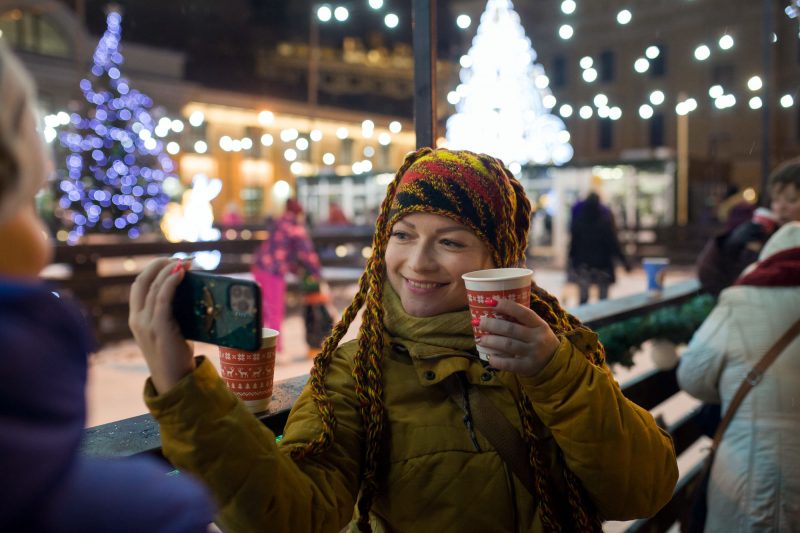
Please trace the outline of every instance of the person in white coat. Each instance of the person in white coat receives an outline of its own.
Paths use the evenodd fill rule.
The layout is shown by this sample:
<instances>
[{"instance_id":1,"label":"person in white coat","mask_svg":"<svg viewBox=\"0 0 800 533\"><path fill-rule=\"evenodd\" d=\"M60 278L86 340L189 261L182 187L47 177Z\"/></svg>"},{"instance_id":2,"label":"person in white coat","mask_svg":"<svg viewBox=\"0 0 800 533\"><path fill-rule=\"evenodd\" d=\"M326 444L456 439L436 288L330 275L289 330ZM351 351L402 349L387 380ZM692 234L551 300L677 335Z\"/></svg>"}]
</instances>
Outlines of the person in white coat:
<instances>
[{"instance_id":1,"label":"person in white coat","mask_svg":"<svg viewBox=\"0 0 800 533\"><path fill-rule=\"evenodd\" d=\"M708 509L706 532L800 532L800 337L796 337L767 370L761 381L750 391L735 414L720 443L712 468L708 491ZM723 414L747 373L800 316L800 222L792 222L785 225L772 236L760 253L758 262L748 267L735 284L722 292L716 306L695 334L682 356L678 371L678 381L682 389L705 402L721 403Z\"/></svg>"}]
</instances>

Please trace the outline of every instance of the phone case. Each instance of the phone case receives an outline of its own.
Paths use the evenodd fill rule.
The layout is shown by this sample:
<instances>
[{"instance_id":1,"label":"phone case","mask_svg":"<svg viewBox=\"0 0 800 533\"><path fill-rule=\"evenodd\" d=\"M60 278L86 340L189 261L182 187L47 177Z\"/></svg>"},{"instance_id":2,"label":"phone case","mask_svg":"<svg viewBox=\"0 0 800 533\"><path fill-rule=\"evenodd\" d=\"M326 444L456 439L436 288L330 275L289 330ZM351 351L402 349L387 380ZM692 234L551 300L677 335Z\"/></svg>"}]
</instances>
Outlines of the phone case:
<instances>
[{"instance_id":1,"label":"phone case","mask_svg":"<svg viewBox=\"0 0 800 533\"><path fill-rule=\"evenodd\" d=\"M183 334L186 338L208 343L251 351L259 350L261 343L262 313L260 285L252 281L198 272L187 272L178 287L173 302L173 313Z\"/></svg>"}]
</instances>

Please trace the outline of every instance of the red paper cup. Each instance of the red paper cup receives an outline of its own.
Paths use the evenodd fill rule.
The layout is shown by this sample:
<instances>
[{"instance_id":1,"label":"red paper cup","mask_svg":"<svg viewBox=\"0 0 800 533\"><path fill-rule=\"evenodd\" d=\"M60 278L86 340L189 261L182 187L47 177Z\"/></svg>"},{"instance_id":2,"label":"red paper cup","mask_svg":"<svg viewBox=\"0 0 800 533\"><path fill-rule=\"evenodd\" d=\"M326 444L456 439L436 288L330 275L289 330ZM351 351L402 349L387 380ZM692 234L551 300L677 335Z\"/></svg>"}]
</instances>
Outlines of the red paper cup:
<instances>
[{"instance_id":1,"label":"red paper cup","mask_svg":"<svg viewBox=\"0 0 800 533\"><path fill-rule=\"evenodd\" d=\"M255 412L267 410L272 396L274 375L276 343L279 332L269 328L262 328L262 343L260 349L254 352L219 346L220 363L223 379L230 390L241 399L250 411Z\"/></svg>"},{"instance_id":2,"label":"red paper cup","mask_svg":"<svg viewBox=\"0 0 800 533\"><path fill-rule=\"evenodd\" d=\"M499 268L470 272L462 275L466 287L469 307L472 321L485 317L496 318L516 322L511 318L495 312L495 308L485 304L487 298L511 300L526 306L530 306L530 291L532 279L532 271L525 268ZM488 356L497 353L484 347L477 345L479 356L483 361L488 361ZM473 326L476 343L478 339L487 333Z\"/></svg>"}]
</instances>

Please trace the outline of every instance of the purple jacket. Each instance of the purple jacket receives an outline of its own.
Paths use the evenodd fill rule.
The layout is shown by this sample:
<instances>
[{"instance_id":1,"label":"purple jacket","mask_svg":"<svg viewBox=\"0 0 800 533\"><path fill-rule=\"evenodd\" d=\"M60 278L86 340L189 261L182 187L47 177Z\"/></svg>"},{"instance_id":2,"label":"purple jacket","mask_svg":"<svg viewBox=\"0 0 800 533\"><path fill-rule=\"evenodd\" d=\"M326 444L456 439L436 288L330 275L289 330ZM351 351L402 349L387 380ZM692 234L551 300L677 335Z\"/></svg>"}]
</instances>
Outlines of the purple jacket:
<instances>
[{"instance_id":1,"label":"purple jacket","mask_svg":"<svg viewBox=\"0 0 800 533\"><path fill-rule=\"evenodd\" d=\"M27 283L0 277L0 345L5 354L0 368L0 529L7 531L65 532L72 531L158 532L162 533L205 532L212 519L212 506L204 489L185 475L168 477L169 466L153 458L103 459L81 456L79 450L85 422L85 388L87 373L87 355L92 346L83 317L74 307L39 283Z\"/></svg>"},{"instance_id":2,"label":"purple jacket","mask_svg":"<svg viewBox=\"0 0 800 533\"><path fill-rule=\"evenodd\" d=\"M321 267L319 259L309 235L304 225L298 222L294 213L287 212L276 221L268 237L261 245L256 254L254 268L276 276L284 276L290 272L299 276L301 265L306 273L316 280L320 280Z\"/></svg>"}]
</instances>

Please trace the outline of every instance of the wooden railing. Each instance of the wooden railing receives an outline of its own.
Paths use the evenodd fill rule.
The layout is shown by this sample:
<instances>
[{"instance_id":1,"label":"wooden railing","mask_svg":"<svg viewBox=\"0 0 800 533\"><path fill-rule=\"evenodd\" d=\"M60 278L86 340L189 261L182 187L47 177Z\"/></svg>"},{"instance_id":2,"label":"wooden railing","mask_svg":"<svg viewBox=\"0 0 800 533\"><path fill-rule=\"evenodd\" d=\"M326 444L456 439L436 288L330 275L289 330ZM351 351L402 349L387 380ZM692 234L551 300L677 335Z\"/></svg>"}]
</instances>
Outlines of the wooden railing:
<instances>
[{"instance_id":1,"label":"wooden railing","mask_svg":"<svg viewBox=\"0 0 800 533\"><path fill-rule=\"evenodd\" d=\"M87 313L97 339L102 346L105 342L132 337L127 325L129 289L136 276L151 257L170 256L180 252L191 253L214 250L221 252L221 262L213 272L223 274L249 272L256 250L266 235L266 231L244 229L222 232L229 237L219 241L170 243L165 241L127 241L123 243L105 243L57 246L53 263L63 268L50 270L59 273L48 279L58 291L64 291L78 299ZM362 254L362 248L370 246L374 229L370 226L351 226L347 227L322 227L312 230L311 236L324 268L345 267L339 271L347 271L348 275L327 277L330 284L353 282L358 270L363 268L366 260Z\"/></svg>"},{"instance_id":2,"label":"wooden railing","mask_svg":"<svg viewBox=\"0 0 800 533\"><path fill-rule=\"evenodd\" d=\"M116 457L143 454L161 454L158 423L148 414L86 429L82 453L93 456ZM661 297L656 298L641 294L579 307L571 310L592 329L633 316L640 316L661 308L681 304L696 296L699 292L699 284L694 279L667 287ZM667 400L679 391L675 369L650 371L622 385L623 393L635 403L649 410ZM273 399L268 410L256 416L277 435L282 433L290 410L306 382L307 375L275 383ZM697 467L681 478L672 499L657 515L649 519L636 521L627 531L633 532L665 532L674 524L687 501L687 487L698 471ZM682 453L702 436L697 421L697 409L666 428L672 436L678 454Z\"/></svg>"}]
</instances>

